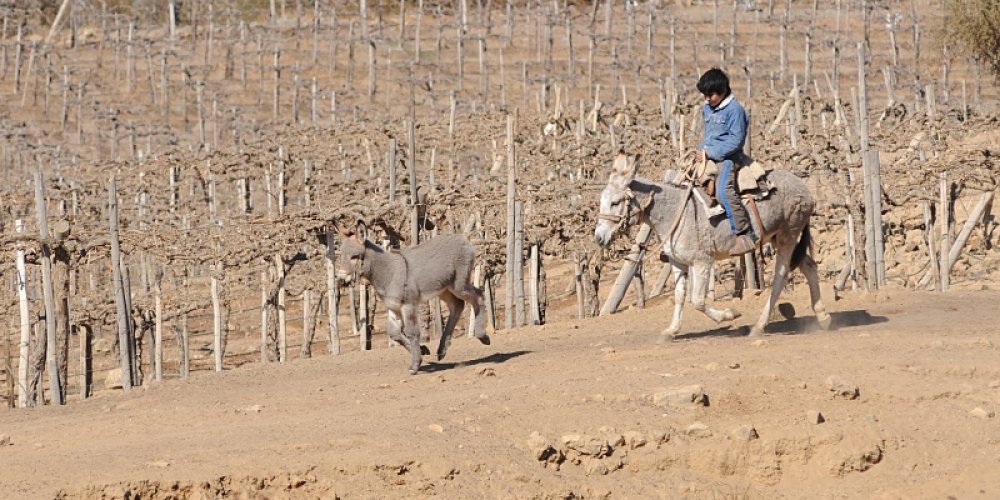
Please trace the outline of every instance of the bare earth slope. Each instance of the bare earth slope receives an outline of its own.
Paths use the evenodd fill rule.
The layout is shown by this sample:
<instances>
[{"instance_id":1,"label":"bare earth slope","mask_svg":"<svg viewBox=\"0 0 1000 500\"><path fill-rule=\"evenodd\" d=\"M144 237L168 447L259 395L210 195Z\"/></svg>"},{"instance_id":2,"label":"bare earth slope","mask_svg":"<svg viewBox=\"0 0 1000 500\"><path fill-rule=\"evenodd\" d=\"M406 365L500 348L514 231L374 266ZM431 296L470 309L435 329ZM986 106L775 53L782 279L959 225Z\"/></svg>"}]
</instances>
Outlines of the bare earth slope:
<instances>
[{"instance_id":1,"label":"bare earth slope","mask_svg":"<svg viewBox=\"0 0 1000 500\"><path fill-rule=\"evenodd\" d=\"M482 498L659 497L762 498L873 497L996 498L1000 493L1000 419L991 416L1000 406L998 291L954 291L945 295L891 289L878 296L857 293L830 304L836 328L829 332L811 332L812 316L776 321L761 342L743 337L761 299L754 296L737 305L746 315L732 328L717 328L689 309L685 335L665 346L654 343L671 303L655 300L648 308L585 321L558 321L546 326L498 333L491 347L466 338L456 339L447 359L412 377L405 375L406 355L400 347L278 364L252 364L220 374L201 374L125 394L110 391L71 405L0 413L0 435L9 435L10 444L0 447L0 489L6 498L150 498L417 497ZM690 396L667 391L700 384L709 405L690 404ZM801 287L785 296L805 314L806 291Z\"/></svg>"}]
</instances>

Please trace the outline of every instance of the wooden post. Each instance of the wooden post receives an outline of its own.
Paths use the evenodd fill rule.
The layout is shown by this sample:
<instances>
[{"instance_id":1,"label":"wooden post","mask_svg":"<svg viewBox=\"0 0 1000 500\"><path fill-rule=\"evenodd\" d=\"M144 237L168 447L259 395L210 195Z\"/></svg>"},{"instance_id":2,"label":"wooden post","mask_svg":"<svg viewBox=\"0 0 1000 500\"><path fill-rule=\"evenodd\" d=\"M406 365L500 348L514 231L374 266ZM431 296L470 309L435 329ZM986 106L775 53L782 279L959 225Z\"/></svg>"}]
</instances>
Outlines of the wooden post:
<instances>
[{"instance_id":1,"label":"wooden post","mask_svg":"<svg viewBox=\"0 0 1000 500\"><path fill-rule=\"evenodd\" d=\"M313 341L315 329L315 324L312 312L312 294L310 289L306 288L302 293L303 318L302 321L302 334L303 339L300 353L303 358L310 358L312 354L311 345Z\"/></svg>"},{"instance_id":2,"label":"wooden post","mask_svg":"<svg viewBox=\"0 0 1000 500\"><path fill-rule=\"evenodd\" d=\"M223 262L218 261L211 267L211 295L213 315L213 349L214 369L218 372L223 370L223 344L224 328L222 311L220 283L220 277L224 272Z\"/></svg>"},{"instance_id":3,"label":"wooden post","mask_svg":"<svg viewBox=\"0 0 1000 500\"><path fill-rule=\"evenodd\" d=\"M154 278L153 283L155 318L154 337L154 377L157 382L163 381L163 306L161 288L161 284L162 272L157 272Z\"/></svg>"},{"instance_id":4,"label":"wooden post","mask_svg":"<svg viewBox=\"0 0 1000 500\"><path fill-rule=\"evenodd\" d=\"M371 349L371 338L372 330L369 300L368 285L364 283L361 283L356 286L359 294L359 315L360 319L359 323L360 350L365 351Z\"/></svg>"},{"instance_id":5,"label":"wooden post","mask_svg":"<svg viewBox=\"0 0 1000 500\"><path fill-rule=\"evenodd\" d=\"M510 330L514 325L514 284L515 221L516 188L514 130L513 116L507 115L507 163L508 175L506 203L507 207L506 221L507 225L507 241L505 267L505 290L506 294L505 313L505 328Z\"/></svg>"},{"instance_id":6,"label":"wooden post","mask_svg":"<svg viewBox=\"0 0 1000 500\"><path fill-rule=\"evenodd\" d=\"M280 80L281 76L280 59L280 51L276 46L273 53L273 66L272 68L274 76L274 81L272 103L272 118L277 119L280 114Z\"/></svg>"},{"instance_id":7,"label":"wooden post","mask_svg":"<svg viewBox=\"0 0 1000 500\"><path fill-rule=\"evenodd\" d=\"M857 271L855 241L854 236L855 232L854 221L854 215L850 208L851 198L847 196L847 207L845 245L845 263L844 268L838 278L834 288L839 291L845 289L847 280L856 275ZM854 286L856 287L857 281L855 278Z\"/></svg>"},{"instance_id":8,"label":"wooden post","mask_svg":"<svg viewBox=\"0 0 1000 500\"><path fill-rule=\"evenodd\" d=\"M396 165L397 163L396 158L397 146L396 139L393 138L389 140L389 149L387 159L387 166L389 183L388 190L388 200L391 204L395 202L396 186Z\"/></svg>"},{"instance_id":9,"label":"wooden post","mask_svg":"<svg viewBox=\"0 0 1000 500\"><path fill-rule=\"evenodd\" d=\"M264 260L265 268L260 271L261 300L260 313L261 326L260 335L260 348L261 362L266 363L269 361L268 349L269 339L269 321L268 314L270 302L270 297L268 292L269 286L268 271L266 267L266 260Z\"/></svg>"},{"instance_id":10,"label":"wooden post","mask_svg":"<svg viewBox=\"0 0 1000 500\"><path fill-rule=\"evenodd\" d=\"M332 230L326 232L326 243L327 249L325 263L327 274L327 288L329 340L328 349L331 354L341 354L340 336L338 322L339 310L339 286L336 276L335 261L336 263L335 244L336 239Z\"/></svg>"},{"instance_id":11,"label":"wooden post","mask_svg":"<svg viewBox=\"0 0 1000 500\"><path fill-rule=\"evenodd\" d=\"M516 200L515 206L514 241L513 256L514 266L513 270L514 274L514 302L515 322L518 327L526 325L525 306L525 296L523 272L524 268L523 256L524 252L524 217L523 212L524 202L521 200Z\"/></svg>"},{"instance_id":12,"label":"wooden post","mask_svg":"<svg viewBox=\"0 0 1000 500\"><path fill-rule=\"evenodd\" d=\"M418 191L416 169L416 153L414 123L411 119L407 123L407 129L408 151L407 164L409 177L410 191L411 217L411 246L419 245L420 239L420 201L418 197Z\"/></svg>"},{"instance_id":13,"label":"wooden post","mask_svg":"<svg viewBox=\"0 0 1000 500\"><path fill-rule=\"evenodd\" d=\"M939 255L940 268L940 291L945 292L949 290L950 284L950 268L948 264L948 250L950 247L950 214L949 185L946 172L939 173L939 192L940 198L938 211L940 235Z\"/></svg>"},{"instance_id":14,"label":"wooden post","mask_svg":"<svg viewBox=\"0 0 1000 500\"><path fill-rule=\"evenodd\" d=\"M376 92L376 46L374 40L368 39L369 51L369 75L368 96L370 100L373 98Z\"/></svg>"},{"instance_id":15,"label":"wooden post","mask_svg":"<svg viewBox=\"0 0 1000 500\"><path fill-rule=\"evenodd\" d=\"M931 202L925 201L923 205L925 228L924 235L928 253L929 261L929 273L924 276L927 281L932 281L936 290L940 291L940 274L939 259L937 258L936 243L936 235L934 229L935 222ZM926 286L922 279L920 286Z\"/></svg>"},{"instance_id":16,"label":"wooden post","mask_svg":"<svg viewBox=\"0 0 1000 500\"><path fill-rule=\"evenodd\" d=\"M52 276L52 250L48 241L49 234L42 173L38 170L35 174L35 196L37 220L41 245L41 264L45 310L46 344L46 370L48 374L52 404L59 405L64 404L64 387L60 378L60 372L57 358L56 309Z\"/></svg>"},{"instance_id":17,"label":"wooden post","mask_svg":"<svg viewBox=\"0 0 1000 500\"><path fill-rule=\"evenodd\" d=\"M877 180L876 167L871 164L872 156L869 151L867 92L865 68L866 64L865 44L861 41L857 45L858 77L858 125L863 172L863 188L865 212L865 244L867 280L869 290L877 290L880 284L878 269L878 246L876 242L881 234L881 228L878 224L876 214L881 194L881 186L876 184ZM878 152L874 151L874 160L877 165Z\"/></svg>"},{"instance_id":18,"label":"wooden post","mask_svg":"<svg viewBox=\"0 0 1000 500\"><path fill-rule=\"evenodd\" d=\"M279 253L274 256L274 263L278 285L278 289L276 302L277 322L278 361L282 363L287 362L286 310L285 268L285 264L282 255Z\"/></svg>"},{"instance_id":19,"label":"wooden post","mask_svg":"<svg viewBox=\"0 0 1000 500\"><path fill-rule=\"evenodd\" d=\"M865 163L870 179L870 204L872 208L872 220L874 227L874 246L877 283L878 287L884 286L886 281L885 268L885 261L884 236L882 220L882 198L880 156L879 149L872 149L866 152Z\"/></svg>"},{"instance_id":20,"label":"wooden post","mask_svg":"<svg viewBox=\"0 0 1000 500\"><path fill-rule=\"evenodd\" d=\"M614 284L611 292L605 301L600 311L601 316L615 313L623 298L629 284L636 271L638 264L643 258L645 254L645 246L651 234L651 230L650 226L646 224L642 224L638 231L635 242Z\"/></svg>"},{"instance_id":21,"label":"wooden post","mask_svg":"<svg viewBox=\"0 0 1000 500\"><path fill-rule=\"evenodd\" d=\"M936 99L935 95L936 91L936 87L934 83L929 84L925 87L926 107L926 113L929 118L934 118L936 115Z\"/></svg>"},{"instance_id":22,"label":"wooden post","mask_svg":"<svg viewBox=\"0 0 1000 500\"><path fill-rule=\"evenodd\" d=\"M120 359L122 375L122 388L127 393L132 387L132 374L134 370L134 354L132 342L131 323L127 306L122 272L119 233L119 224L115 177L112 174L109 184L109 214L111 237L112 281L115 288L115 298L118 328Z\"/></svg>"},{"instance_id":23,"label":"wooden post","mask_svg":"<svg viewBox=\"0 0 1000 500\"><path fill-rule=\"evenodd\" d=\"M947 254L947 267L943 272L949 274L960 256L962 247L965 245L976 223L984 217L992 203L994 194L992 190L990 192L983 194L975 207L970 213L966 221Z\"/></svg>"},{"instance_id":24,"label":"wooden post","mask_svg":"<svg viewBox=\"0 0 1000 500\"><path fill-rule=\"evenodd\" d=\"M644 268L644 261L640 260L637 265L632 282L636 299L636 307L639 309L645 309L645 294L644 287L645 283L643 274ZM714 266L713 271L714 273Z\"/></svg>"},{"instance_id":25,"label":"wooden post","mask_svg":"<svg viewBox=\"0 0 1000 500\"><path fill-rule=\"evenodd\" d=\"M27 280L25 254L22 244L18 243L16 254L17 283L20 319L20 336L18 366L18 406L23 408L31 405L34 402L29 400L28 387L28 373L30 350L31 326L31 320L29 316L29 304L27 292ZM15 219L15 230L19 235L25 233L24 220Z\"/></svg>"},{"instance_id":26,"label":"wooden post","mask_svg":"<svg viewBox=\"0 0 1000 500\"><path fill-rule=\"evenodd\" d=\"M540 247L539 243L533 243L530 248L529 269L529 308L530 324L539 326L542 322L540 303L540 276L541 270Z\"/></svg>"}]
</instances>

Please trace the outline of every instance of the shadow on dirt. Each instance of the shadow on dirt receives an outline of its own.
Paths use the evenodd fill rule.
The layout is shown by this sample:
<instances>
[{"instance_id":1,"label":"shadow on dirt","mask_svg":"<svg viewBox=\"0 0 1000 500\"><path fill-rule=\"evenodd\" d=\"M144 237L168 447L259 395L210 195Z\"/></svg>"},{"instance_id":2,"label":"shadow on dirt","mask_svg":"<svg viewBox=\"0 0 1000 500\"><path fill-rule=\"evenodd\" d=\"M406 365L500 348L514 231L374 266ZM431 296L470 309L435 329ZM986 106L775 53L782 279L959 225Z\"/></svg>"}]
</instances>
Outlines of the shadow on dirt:
<instances>
[{"instance_id":1,"label":"shadow on dirt","mask_svg":"<svg viewBox=\"0 0 1000 500\"><path fill-rule=\"evenodd\" d=\"M771 334L794 335L811 333L822 330L810 310L808 315L801 317L794 317L783 320L772 320L765 329L765 334ZM888 322L890 318L883 316L874 316L864 310L854 310L852 311L839 311L831 313L831 324L828 330L833 331L846 327L865 326ZM749 335L751 325L737 327L729 326L677 336L677 340L684 340L711 337L737 337ZM793 309L790 314L795 314Z\"/></svg>"},{"instance_id":2,"label":"shadow on dirt","mask_svg":"<svg viewBox=\"0 0 1000 500\"><path fill-rule=\"evenodd\" d=\"M435 372L453 369L457 367L470 366L474 366L484 364L497 364L505 362L511 359L532 353L533 351L520 350L511 352L495 353L481 358L459 362L435 362L431 361L421 367L420 372Z\"/></svg>"}]
</instances>

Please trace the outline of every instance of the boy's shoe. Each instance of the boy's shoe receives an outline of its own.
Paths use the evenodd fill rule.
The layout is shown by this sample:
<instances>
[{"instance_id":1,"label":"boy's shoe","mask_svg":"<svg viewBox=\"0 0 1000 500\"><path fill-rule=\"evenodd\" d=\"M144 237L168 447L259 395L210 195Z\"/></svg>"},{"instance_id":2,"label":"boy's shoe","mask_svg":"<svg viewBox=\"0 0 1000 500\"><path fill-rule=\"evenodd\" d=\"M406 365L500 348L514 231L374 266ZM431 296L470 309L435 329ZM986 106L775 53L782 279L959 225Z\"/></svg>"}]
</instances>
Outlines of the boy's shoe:
<instances>
[{"instance_id":1,"label":"boy's shoe","mask_svg":"<svg viewBox=\"0 0 1000 500\"><path fill-rule=\"evenodd\" d=\"M730 250L730 256L740 256L756 249L756 240L749 234L743 234L737 236L735 241Z\"/></svg>"},{"instance_id":2,"label":"boy's shoe","mask_svg":"<svg viewBox=\"0 0 1000 500\"><path fill-rule=\"evenodd\" d=\"M710 218L719 216L725 214L725 210L723 206L717 203L708 209L708 214Z\"/></svg>"}]
</instances>

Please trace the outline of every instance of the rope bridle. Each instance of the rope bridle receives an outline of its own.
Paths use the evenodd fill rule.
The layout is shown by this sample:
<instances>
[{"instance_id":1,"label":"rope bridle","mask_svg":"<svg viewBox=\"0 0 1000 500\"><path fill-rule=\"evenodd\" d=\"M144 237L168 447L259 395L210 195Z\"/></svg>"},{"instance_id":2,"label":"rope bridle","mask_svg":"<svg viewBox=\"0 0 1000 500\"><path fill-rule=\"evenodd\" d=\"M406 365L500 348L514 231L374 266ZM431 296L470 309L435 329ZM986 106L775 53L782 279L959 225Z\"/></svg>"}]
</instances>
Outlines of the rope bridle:
<instances>
[{"instance_id":1,"label":"rope bridle","mask_svg":"<svg viewBox=\"0 0 1000 500\"><path fill-rule=\"evenodd\" d=\"M626 207L624 215L598 213L598 220L605 220L615 225L614 229L612 234L616 235L623 231L628 225L628 222L632 215L632 209L638 210L639 217L644 216L646 211L652 203L652 195L648 196L642 204L638 202L636 194L631 188L622 189L612 188L619 193L624 193L624 197L627 201Z\"/></svg>"}]
</instances>

